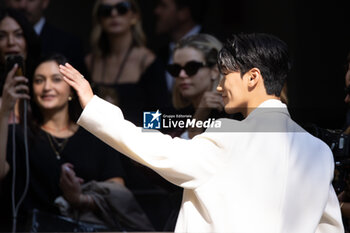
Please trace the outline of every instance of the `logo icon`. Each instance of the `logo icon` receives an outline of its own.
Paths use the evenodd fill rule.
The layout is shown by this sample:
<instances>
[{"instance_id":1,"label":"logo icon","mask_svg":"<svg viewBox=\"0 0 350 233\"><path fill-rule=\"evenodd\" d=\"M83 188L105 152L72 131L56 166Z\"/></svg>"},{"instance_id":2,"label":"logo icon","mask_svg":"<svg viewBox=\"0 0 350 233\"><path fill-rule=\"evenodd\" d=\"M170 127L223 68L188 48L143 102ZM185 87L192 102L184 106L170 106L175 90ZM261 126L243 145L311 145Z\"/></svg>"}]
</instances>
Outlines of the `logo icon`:
<instances>
[{"instance_id":1,"label":"logo icon","mask_svg":"<svg viewBox=\"0 0 350 233\"><path fill-rule=\"evenodd\" d=\"M156 112L144 112L143 115L143 128L146 129L160 129L161 127L161 114L158 109Z\"/></svg>"}]
</instances>

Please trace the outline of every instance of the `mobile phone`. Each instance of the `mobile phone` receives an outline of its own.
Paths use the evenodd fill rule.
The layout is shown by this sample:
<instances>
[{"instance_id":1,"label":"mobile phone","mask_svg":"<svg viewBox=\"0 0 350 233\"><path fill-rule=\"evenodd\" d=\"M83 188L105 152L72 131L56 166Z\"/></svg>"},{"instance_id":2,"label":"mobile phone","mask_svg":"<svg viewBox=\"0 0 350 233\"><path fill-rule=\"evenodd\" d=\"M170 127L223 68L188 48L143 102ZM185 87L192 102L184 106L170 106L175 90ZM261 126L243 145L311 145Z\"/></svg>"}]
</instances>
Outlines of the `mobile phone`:
<instances>
[{"instance_id":1,"label":"mobile phone","mask_svg":"<svg viewBox=\"0 0 350 233\"><path fill-rule=\"evenodd\" d=\"M15 64L18 64L18 67L16 71L15 76L23 76L24 74L24 60L23 56L19 55L9 55L7 56L6 57L6 69L7 73L13 68Z\"/></svg>"},{"instance_id":2,"label":"mobile phone","mask_svg":"<svg viewBox=\"0 0 350 233\"><path fill-rule=\"evenodd\" d=\"M24 64L24 60L23 56L15 54L14 55L10 55L6 56L6 72L8 73L14 66L16 63L18 66L18 67L15 73L15 76L23 76L25 75ZM17 83L17 85L22 85L27 83L24 82L19 82L21 83ZM19 91L19 93L26 93L23 91Z\"/></svg>"}]
</instances>

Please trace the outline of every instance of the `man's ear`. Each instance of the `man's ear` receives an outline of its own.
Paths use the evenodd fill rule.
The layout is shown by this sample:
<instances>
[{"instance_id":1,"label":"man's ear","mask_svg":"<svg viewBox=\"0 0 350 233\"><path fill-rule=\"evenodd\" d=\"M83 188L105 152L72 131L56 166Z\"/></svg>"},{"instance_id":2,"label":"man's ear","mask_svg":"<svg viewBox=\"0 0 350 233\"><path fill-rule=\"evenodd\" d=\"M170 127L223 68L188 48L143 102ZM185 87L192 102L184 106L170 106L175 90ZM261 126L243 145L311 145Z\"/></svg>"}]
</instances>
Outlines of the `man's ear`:
<instances>
[{"instance_id":1,"label":"man's ear","mask_svg":"<svg viewBox=\"0 0 350 233\"><path fill-rule=\"evenodd\" d=\"M251 88L252 88L259 84L259 82L263 82L260 70L257 68L253 68L249 70L245 75L248 80L247 79L248 87Z\"/></svg>"}]
</instances>

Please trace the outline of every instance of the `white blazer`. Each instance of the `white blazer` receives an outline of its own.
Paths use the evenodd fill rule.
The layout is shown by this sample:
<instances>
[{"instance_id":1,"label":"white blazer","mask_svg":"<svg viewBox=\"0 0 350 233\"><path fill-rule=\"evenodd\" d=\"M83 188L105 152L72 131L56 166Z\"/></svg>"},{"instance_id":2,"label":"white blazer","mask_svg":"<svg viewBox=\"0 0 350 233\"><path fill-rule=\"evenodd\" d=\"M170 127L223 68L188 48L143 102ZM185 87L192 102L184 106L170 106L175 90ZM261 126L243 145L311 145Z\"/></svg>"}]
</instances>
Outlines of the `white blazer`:
<instances>
[{"instance_id":1,"label":"white blazer","mask_svg":"<svg viewBox=\"0 0 350 233\"><path fill-rule=\"evenodd\" d=\"M269 100L264 102L243 121L222 119L222 129L208 131L190 140L175 138L156 132L145 132L124 119L120 109L94 95L84 110L78 122L79 124L117 150L140 163L149 167L171 182L184 188L183 200L176 226L176 232L215 232L246 233L344 233L338 199L331 184L334 168L333 156L328 146L320 140L307 133L291 119L285 105L277 100Z\"/></svg>"}]
</instances>

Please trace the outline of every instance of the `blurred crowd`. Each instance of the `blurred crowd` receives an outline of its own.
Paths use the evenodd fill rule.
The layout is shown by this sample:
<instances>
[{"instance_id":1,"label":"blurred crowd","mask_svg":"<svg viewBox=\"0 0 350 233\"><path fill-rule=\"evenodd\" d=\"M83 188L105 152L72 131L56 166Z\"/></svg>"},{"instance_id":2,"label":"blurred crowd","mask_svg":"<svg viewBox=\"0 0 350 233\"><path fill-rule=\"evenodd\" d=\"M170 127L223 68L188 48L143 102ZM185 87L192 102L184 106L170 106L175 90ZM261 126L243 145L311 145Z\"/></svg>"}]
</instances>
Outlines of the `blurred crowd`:
<instances>
[{"instance_id":1,"label":"blurred crowd","mask_svg":"<svg viewBox=\"0 0 350 233\"><path fill-rule=\"evenodd\" d=\"M215 119L225 117L241 119L241 115L229 115L224 112L222 97L215 89L221 77L216 60L222 44L216 35L203 28L203 2L199 0L159 0L154 10L156 18L155 32L168 38L167 44L151 50L147 45L147 39L143 29L141 11L137 0L95 0L91 16L92 24L88 54L83 46L82 39L70 34L50 23L44 15L51 0L5 0L5 7L0 10L0 209L0 231L8 232L15 227L19 231L30 231L36 228L40 231L73 231L74 227L104 231L173 231L182 199L182 189L172 184L153 171L125 157L76 124L82 110L75 92L63 79L59 71L59 65L68 63L80 71L91 84L95 94L122 108L125 118L138 126L143 127L143 112L159 110L169 115L185 115L197 120ZM344 187L338 193L345 226L350 215L350 189L347 176ZM163 133L189 140L206 129L193 127L188 129L180 128L162 129ZM350 55L347 60L345 83L346 89L345 103L350 104ZM344 135L350 133L348 114ZM287 103L287 86L283 92L283 101Z\"/></svg>"}]
</instances>

